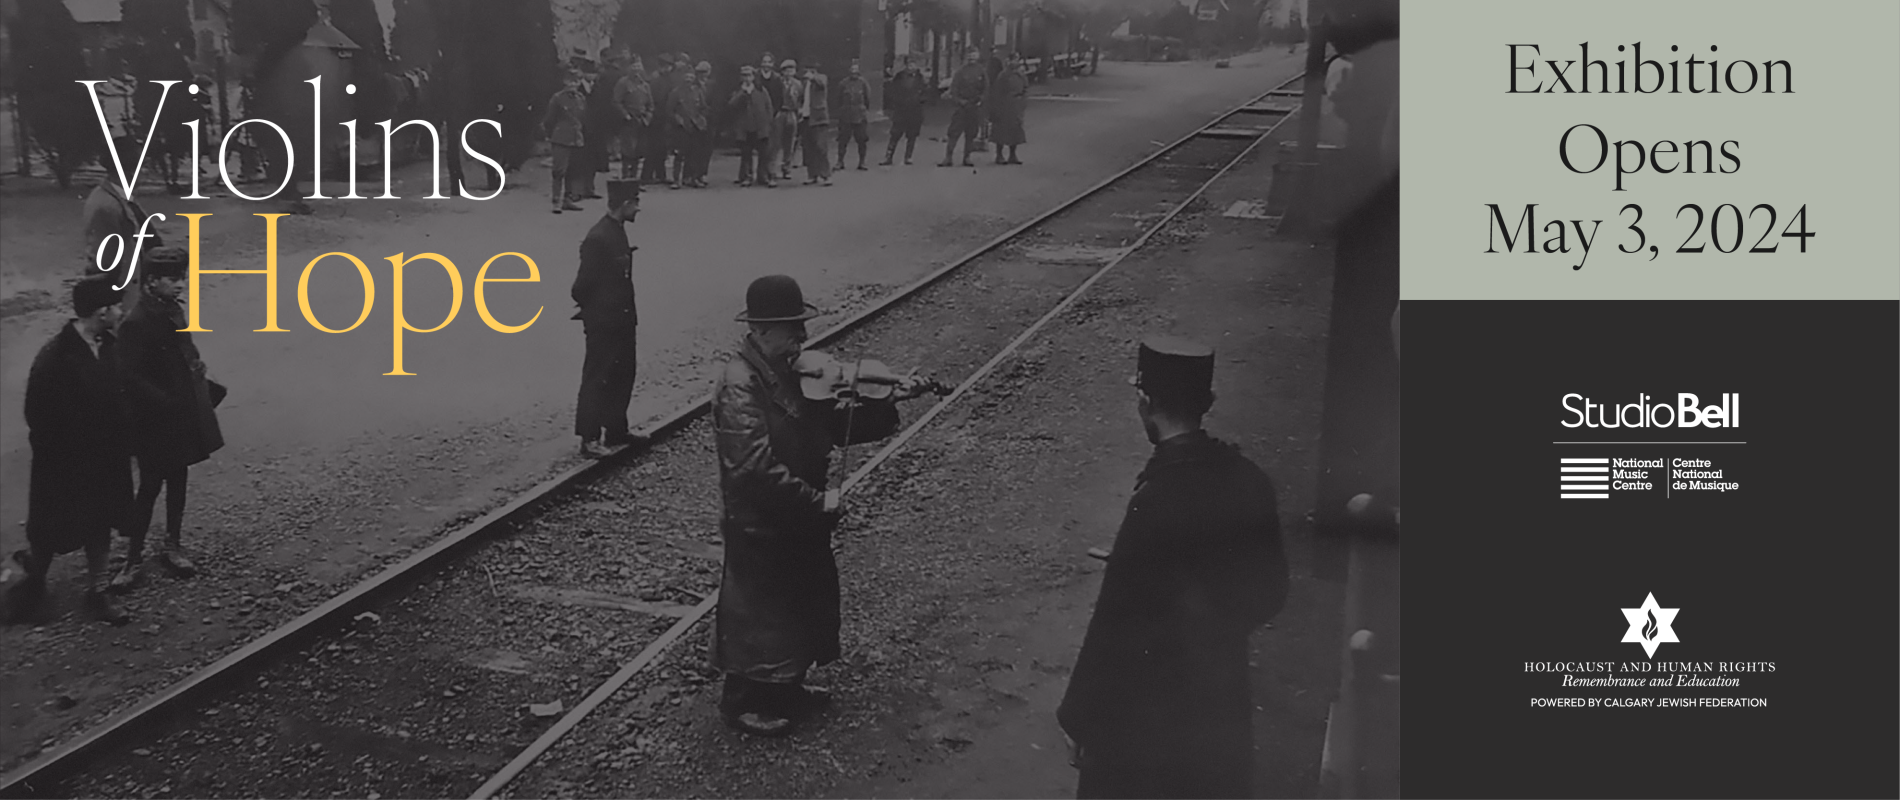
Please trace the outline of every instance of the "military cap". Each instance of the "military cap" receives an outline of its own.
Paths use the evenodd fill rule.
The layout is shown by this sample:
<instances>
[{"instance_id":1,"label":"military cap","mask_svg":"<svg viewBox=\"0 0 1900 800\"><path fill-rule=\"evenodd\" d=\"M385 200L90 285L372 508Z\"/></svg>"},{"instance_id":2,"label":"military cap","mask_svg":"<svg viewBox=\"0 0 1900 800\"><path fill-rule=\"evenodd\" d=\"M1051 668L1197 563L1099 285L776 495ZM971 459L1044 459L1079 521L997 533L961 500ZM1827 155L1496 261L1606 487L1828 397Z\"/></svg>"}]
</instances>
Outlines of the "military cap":
<instances>
[{"instance_id":1,"label":"military cap","mask_svg":"<svg viewBox=\"0 0 1900 800\"><path fill-rule=\"evenodd\" d=\"M709 62L701 60L703 61L698 62L696 66L696 71L701 72L712 72L712 66Z\"/></svg>"},{"instance_id":2,"label":"military cap","mask_svg":"<svg viewBox=\"0 0 1900 800\"><path fill-rule=\"evenodd\" d=\"M781 69L795 69L797 66L795 59L787 58L782 61L779 65Z\"/></svg>"},{"instance_id":3,"label":"military cap","mask_svg":"<svg viewBox=\"0 0 1900 800\"><path fill-rule=\"evenodd\" d=\"M75 314L80 317L88 317L101 308L113 305L120 301L122 294L121 290L115 287L111 275L95 275L81 279L72 286L72 303Z\"/></svg>"},{"instance_id":4,"label":"military cap","mask_svg":"<svg viewBox=\"0 0 1900 800\"><path fill-rule=\"evenodd\" d=\"M1214 365L1214 351L1211 347L1180 337L1168 335L1150 335L1141 342L1138 353L1137 374L1132 382L1138 388L1152 396L1163 395L1176 398L1202 400L1211 397Z\"/></svg>"},{"instance_id":5,"label":"military cap","mask_svg":"<svg viewBox=\"0 0 1900 800\"><path fill-rule=\"evenodd\" d=\"M747 308L734 319L743 322L788 322L808 320L819 315L819 311L804 300L801 289L794 278L784 275L772 275L759 278L751 283L746 294Z\"/></svg>"},{"instance_id":6,"label":"military cap","mask_svg":"<svg viewBox=\"0 0 1900 800\"><path fill-rule=\"evenodd\" d=\"M190 256L186 248L174 246L157 247L144 255L144 273L146 278L169 277L180 278L186 276Z\"/></svg>"},{"instance_id":7,"label":"military cap","mask_svg":"<svg viewBox=\"0 0 1900 800\"><path fill-rule=\"evenodd\" d=\"M740 74L743 76L756 76L756 70L754 66L748 64L740 66Z\"/></svg>"},{"instance_id":8,"label":"military cap","mask_svg":"<svg viewBox=\"0 0 1900 800\"><path fill-rule=\"evenodd\" d=\"M635 180L607 180L608 209L614 209L631 200L637 199L643 190L641 184Z\"/></svg>"}]
</instances>

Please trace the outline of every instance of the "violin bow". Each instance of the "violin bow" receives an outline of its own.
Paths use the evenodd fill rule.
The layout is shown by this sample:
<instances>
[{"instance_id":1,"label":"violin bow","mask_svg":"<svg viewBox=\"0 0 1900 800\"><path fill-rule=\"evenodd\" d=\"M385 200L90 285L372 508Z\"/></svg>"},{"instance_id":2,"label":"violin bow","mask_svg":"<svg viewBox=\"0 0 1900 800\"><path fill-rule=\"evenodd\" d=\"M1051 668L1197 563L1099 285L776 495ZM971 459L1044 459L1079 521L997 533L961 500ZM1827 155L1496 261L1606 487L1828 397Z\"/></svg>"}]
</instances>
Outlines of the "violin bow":
<instances>
[{"instance_id":1,"label":"violin bow","mask_svg":"<svg viewBox=\"0 0 1900 800\"><path fill-rule=\"evenodd\" d=\"M844 453L842 461L843 473L847 480L851 473L849 465L851 436L854 421L855 411L858 405L857 399L863 359L861 356L854 364L850 385L851 397L847 413L844 442L842 446ZM842 483L839 488L842 492Z\"/></svg>"}]
</instances>

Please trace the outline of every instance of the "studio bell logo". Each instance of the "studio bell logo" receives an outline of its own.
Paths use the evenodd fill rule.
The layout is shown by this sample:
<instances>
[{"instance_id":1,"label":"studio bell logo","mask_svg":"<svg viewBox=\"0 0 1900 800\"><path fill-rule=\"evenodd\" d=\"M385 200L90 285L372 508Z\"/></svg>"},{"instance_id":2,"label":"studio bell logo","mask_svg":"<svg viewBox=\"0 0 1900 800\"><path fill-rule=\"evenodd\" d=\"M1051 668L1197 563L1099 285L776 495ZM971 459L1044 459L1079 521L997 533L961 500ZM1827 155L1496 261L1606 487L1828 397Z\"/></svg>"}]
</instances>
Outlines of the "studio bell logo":
<instances>
[{"instance_id":1,"label":"studio bell logo","mask_svg":"<svg viewBox=\"0 0 1900 800\"><path fill-rule=\"evenodd\" d=\"M1666 609L1659 607L1651 592L1640 607L1620 609L1631 625L1620 642L1627 643L1633 642L1641 644L1646 653L1646 657L1653 657L1661 642L1680 643L1671 626L1679 610L1675 608Z\"/></svg>"}]
</instances>

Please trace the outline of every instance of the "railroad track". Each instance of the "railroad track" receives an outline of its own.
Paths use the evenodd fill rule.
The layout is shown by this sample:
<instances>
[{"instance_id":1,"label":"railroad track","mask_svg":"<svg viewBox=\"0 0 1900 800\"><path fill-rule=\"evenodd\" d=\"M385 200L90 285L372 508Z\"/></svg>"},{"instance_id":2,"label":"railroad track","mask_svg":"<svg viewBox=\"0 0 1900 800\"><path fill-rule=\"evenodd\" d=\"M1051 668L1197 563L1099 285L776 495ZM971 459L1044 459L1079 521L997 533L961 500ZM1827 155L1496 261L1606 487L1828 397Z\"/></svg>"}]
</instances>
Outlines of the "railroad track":
<instances>
[{"instance_id":1,"label":"railroad track","mask_svg":"<svg viewBox=\"0 0 1900 800\"><path fill-rule=\"evenodd\" d=\"M719 578L716 472L703 417L709 396L645 427L654 444L566 471L0 780L0 796L167 794L189 796L374 796L374 786L399 786L404 795L495 797L614 693L642 686L649 704L678 704L683 692L718 686L713 673L668 666L661 682L649 674L715 605ZM1091 286L1195 204L1207 187L1274 135L1298 109L1295 76L1061 204L984 244L815 336L807 347L872 353L893 363L925 364L958 386L887 442L859 447L870 452L839 485L848 495L857 492L948 408L982 398L984 385L1037 333L1082 302ZM977 340L945 337L974 312L987 322ZM654 697L656 681L674 687Z\"/></svg>"}]
</instances>

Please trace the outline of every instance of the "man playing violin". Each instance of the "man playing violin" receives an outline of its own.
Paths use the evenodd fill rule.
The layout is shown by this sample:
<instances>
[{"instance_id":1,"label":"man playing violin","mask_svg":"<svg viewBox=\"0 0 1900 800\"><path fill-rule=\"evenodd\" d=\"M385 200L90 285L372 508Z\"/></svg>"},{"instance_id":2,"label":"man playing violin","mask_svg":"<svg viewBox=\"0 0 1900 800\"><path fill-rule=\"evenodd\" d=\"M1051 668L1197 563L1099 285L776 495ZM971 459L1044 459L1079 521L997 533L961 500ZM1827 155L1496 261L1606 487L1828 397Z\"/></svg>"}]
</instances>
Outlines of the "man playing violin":
<instances>
[{"instance_id":1,"label":"man playing violin","mask_svg":"<svg viewBox=\"0 0 1900 800\"><path fill-rule=\"evenodd\" d=\"M720 712L728 724L745 733L772 737L789 733L797 721L820 709L828 699L825 690L803 685L810 667L835 660L840 654L840 586L830 536L843 511L840 493L828 488L829 455L834 447L883 439L898 430L898 419L892 401L917 395L918 387L906 381L883 400L853 400L854 392L815 397L801 389L801 377L794 368L807 337L805 322L820 313L805 301L797 282L786 275L762 276L748 287L746 310L735 318L750 327L718 379L713 406L723 510L721 526L725 557L710 654L711 665L726 674Z\"/></svg>"}]
</instances>

